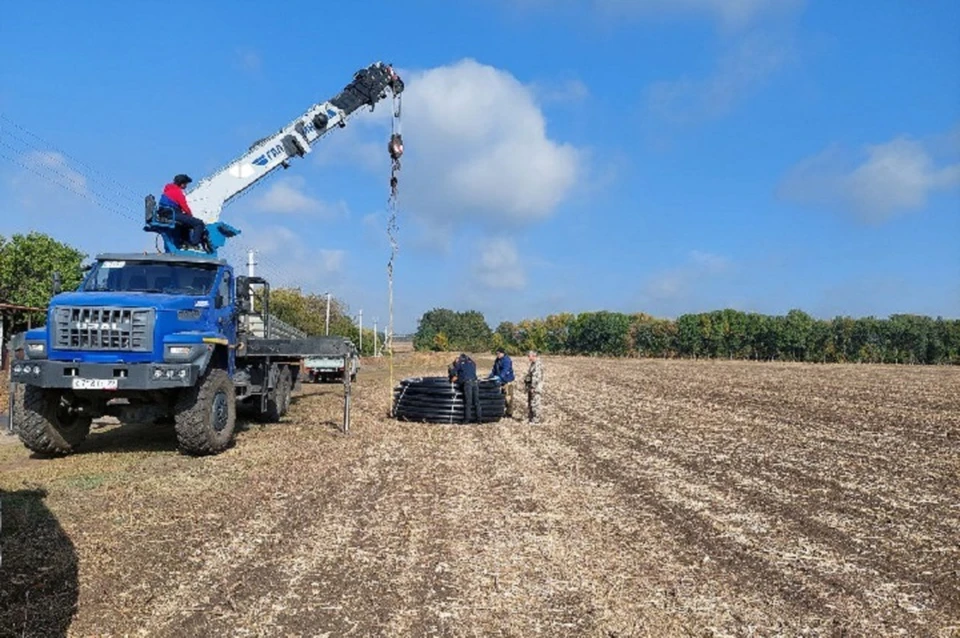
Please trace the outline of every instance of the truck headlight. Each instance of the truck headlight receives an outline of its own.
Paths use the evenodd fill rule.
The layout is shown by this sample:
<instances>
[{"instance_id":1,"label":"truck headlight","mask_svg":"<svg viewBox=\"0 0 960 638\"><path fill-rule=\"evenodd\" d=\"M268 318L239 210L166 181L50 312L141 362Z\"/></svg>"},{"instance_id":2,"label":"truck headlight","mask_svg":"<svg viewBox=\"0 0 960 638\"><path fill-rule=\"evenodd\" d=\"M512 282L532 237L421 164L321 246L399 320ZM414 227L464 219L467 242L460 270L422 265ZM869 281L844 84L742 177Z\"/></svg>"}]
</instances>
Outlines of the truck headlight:
<instances>
[{"instance_id":1,"label":"truck headlight","mask_svg":"<svg viewBox=\"0 0 960 638\"><path fill-rule=\"evenodd\" d=\"M23 368L20 364L16 364L13 366L13 370L14 374L20 374Z\"/></svg>"},{"instance_id":2,"label":"truck headlight","mask_svg":"<svg viewBox=\"0 0 960 638\"><path fill-rule=\"evenodd\" d=\"M25 344L25 353L28 359L40 359L46 357L46 348L44 342L29 342Z\"/></svg>"},{"instance_id":3,"label":"truck headlight","mask_svg":"<svg viewBox=\"0 0 960 638\"><path fill-rule=\"evenodd\" d=\"M172 345L166 345L164 351L164 360L167 362L187 362L192 361L198 357L205 349L204 344L176 344Z\"/></svg>"}]
</instances>

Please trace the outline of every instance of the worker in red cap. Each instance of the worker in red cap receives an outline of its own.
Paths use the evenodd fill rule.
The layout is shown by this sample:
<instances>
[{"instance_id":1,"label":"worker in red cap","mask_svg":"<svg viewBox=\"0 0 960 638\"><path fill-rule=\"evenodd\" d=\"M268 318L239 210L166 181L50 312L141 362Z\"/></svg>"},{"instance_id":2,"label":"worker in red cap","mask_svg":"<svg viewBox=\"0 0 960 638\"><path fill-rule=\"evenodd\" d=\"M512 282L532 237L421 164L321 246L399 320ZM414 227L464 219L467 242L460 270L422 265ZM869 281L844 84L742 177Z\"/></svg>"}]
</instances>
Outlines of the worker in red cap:
<instances>
[{"instance_id":1,"label":"worker in red cap","mask_svg":"<svg viewBox=\"0 0 960 638\"><path fill-rule=\"evenodd\" d=\"M207 236L206 227L203 221L193 216L184 192L185 186L193 181L186 174L178 174L164 188L159 201L159 206L169 208L174 211L174 221L177 225L186 227L188 231L188 243L192 246L202 247L210 253L209 247L206 240Z\"/></svg>"}]
</instances>

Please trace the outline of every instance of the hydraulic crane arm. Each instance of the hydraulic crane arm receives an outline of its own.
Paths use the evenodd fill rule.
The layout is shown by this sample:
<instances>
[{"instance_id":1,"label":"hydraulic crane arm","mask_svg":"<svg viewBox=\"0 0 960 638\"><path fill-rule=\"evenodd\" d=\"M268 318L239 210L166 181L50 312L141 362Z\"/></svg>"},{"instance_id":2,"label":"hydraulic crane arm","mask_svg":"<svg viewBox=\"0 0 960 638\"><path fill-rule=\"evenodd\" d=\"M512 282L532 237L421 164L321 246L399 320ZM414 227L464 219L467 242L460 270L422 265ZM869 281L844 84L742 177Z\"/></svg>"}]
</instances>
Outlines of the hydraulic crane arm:
<instances>
[{"instance_id":1,"label":"hydraulic crane arm","mask_svg":"<svg viewBox=\"0 0 960 638\"><path fill-rule=\"evenodd\" d=\"M353 81L332 99L317 104L276 133L255 143L246 153L197 183L186 195L194 215L208 224L218 221L224 205L278 168L288 168L291 158L301 157L310 152L312 144L336 127L344 127L349 116L366 104L372 108L385 97L388 88L396 98L403 90L403 82L390 66L378 62L355 73Z\"/></svg>"}]
</instances>

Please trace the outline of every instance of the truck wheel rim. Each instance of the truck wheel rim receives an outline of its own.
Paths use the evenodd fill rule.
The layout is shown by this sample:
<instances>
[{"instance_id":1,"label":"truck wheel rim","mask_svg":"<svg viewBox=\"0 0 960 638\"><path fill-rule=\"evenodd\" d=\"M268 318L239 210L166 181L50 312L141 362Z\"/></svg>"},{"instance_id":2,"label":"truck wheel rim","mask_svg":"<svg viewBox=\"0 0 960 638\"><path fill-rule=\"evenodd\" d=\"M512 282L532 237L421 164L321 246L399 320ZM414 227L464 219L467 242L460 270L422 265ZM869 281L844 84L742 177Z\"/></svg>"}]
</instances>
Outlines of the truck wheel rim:
<instances>
[{"instance_id":1,"label":"truck wheel rim","mask_svg":"<svg viewBox=\"0 0 960 638\"><path fill-rule=\"evenodd\" d=\"M214 396L212 408L212 421L214 428L217 432L221 432L227 426L228 418L228 407L226 393L221 391Z\"/></svg>"}]
</instances>

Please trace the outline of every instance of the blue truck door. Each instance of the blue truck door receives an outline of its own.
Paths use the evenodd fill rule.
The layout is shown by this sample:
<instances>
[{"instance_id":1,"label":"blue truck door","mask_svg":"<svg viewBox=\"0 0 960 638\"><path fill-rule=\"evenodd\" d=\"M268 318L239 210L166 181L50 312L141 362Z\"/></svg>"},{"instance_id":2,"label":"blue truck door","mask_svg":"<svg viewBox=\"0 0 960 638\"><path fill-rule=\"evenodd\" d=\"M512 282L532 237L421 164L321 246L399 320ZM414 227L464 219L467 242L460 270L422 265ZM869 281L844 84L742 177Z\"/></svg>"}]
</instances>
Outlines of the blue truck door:
<instances>
[{"instance_id":1,"label":"blue truck door","mask_svg":"<svg viewBox=\"0 0 960 638\"><path fill-rule=\"evenodd\" d=\"M228 372L232 375L235 369L235 347L237 339L237 330L233 315L234 301L234 290L231 270L223 269L214 302L214 316L217 328L222 335L228 340Z\"/></svg>"}]
</instances>

